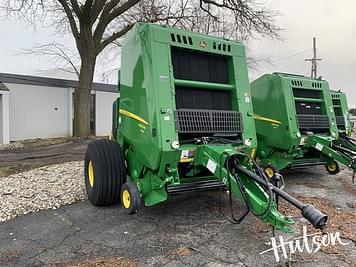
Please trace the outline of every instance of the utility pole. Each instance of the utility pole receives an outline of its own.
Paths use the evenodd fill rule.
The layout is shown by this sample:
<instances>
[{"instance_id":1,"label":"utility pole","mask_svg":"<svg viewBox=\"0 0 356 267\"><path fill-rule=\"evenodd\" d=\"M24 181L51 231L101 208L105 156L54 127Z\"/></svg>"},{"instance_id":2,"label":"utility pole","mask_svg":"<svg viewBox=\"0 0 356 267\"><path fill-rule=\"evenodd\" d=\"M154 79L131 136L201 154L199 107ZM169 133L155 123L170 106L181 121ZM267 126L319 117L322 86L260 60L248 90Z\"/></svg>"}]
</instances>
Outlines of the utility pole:
<instances>
[{"instance_id":1,"label":"utility pole","mask_svg":"<svg viewBox=\"0 0 356 267\"><path fill-rule=\"evenodd\" d=\"M312 63L311 72L311 77L315 79L317 78L317 61L321 61L323 59L317 58L316 51L316 37L314 37L313 40L313 58L309 58L304 60L306 61L310 61Z\"/></svg>"}]
</instances>

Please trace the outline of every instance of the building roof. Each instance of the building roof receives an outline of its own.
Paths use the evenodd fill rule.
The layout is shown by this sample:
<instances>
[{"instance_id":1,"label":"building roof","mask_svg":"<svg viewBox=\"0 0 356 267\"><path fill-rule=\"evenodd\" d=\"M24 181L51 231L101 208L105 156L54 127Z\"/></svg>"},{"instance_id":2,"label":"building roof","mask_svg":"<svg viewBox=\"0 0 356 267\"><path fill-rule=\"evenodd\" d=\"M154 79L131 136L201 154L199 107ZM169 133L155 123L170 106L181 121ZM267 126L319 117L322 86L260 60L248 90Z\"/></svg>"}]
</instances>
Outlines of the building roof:
<instances>
[{"instance_id":1,"label":"building roof","mask_svg":"<svg viewBox=\"0 0 356 267\"><path fill-rule=\"evenodd\" d=\"M0 80L0 91L9 91L9 90Z\"/></svg>"},{"instance_id":2,"label":"building roof","mask_svg":"<svg viewBox=\"0 0 356 267\"><path fill-rule=\"evenodd\" d=\"M78 86L78 81L72 80L61 79L42 77L26 75L13 74L5 73L0 73L0 90L3 90L1 85L4 83L23 84L33 85L52 86L52 87L75 88ZM118 85L111 84L97 83L93 83L92 90L100 91L115 92L119 92ZM7 86L3 86L6 88L8 90Z\"/></svg>"}]
</instances>

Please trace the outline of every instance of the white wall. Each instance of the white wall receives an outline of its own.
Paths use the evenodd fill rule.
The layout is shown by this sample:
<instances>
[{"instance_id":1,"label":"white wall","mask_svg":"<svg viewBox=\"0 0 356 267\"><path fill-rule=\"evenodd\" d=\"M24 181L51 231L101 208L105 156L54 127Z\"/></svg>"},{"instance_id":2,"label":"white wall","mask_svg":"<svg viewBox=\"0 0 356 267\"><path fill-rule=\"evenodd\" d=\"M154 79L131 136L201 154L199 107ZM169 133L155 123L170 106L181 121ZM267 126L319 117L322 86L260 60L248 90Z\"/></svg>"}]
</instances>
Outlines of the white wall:
<instances>
[{"instance_id":1,"label":"white wall","mask_svg":"<svg viewBox=\"0 0 356 267\"><path fill-rule=\"evenodd\" d=\"M8 144L9 142L9 92L7 91L0 91L0 144Z\"/></svg>"},{"instance_id":2,"label":"white wall","mask_svg":"<svg viewBox=\"0 0 356 267\"><path fill-rule=\"evenodd\" d=\"M35 138L66 137L71 134L69 118L72 117L69 115L70 107L69 102L71 98L70 95L70 89L47 86L43 86L5 83L5 85L9 88L10 110L10 139L11 141Z\"/></svg>"},{"instance_id":3,"label":"white wall","mask_svg":"<svg viewBox=\"0 0 356 267\"><path fill-rule=\"evenodd\" d=\"M4 143L3 138L4 133L3 120L4 120L3 117L4 117L3 114L3 106L2 102L3 102L2 98L2 94L0 94L0 144Z\"/></svg>"},{"instance_id":4,"label":"white wall","mask_svg":"<svg viewBox=\"0 0 356 267\"><path fill-rule=\"evenodd\" d=\"M96 100L95 98L96 106L96 112L95 110L96 116L95 121L96 131L96 135L99 136L104 136L109 135L111 134L112 124L112 107L113 103L120 94L119 93L105 92L101 91L97 91L95 92L96 96Z\"/></svg>"}]
</instances>

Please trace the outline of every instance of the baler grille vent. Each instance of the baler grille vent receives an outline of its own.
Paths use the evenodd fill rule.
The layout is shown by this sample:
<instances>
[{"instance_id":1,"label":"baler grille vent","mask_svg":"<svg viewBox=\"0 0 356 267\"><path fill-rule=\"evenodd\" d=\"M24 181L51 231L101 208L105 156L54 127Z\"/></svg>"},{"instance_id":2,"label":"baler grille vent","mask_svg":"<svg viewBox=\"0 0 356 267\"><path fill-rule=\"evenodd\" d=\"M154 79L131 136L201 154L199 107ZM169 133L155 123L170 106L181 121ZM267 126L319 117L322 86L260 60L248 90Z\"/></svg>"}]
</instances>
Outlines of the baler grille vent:
<instances>
[{"instance_id":1,"label":"baler grille vent","mask_svg":"<svg viewBox=\"0 0 356 267\"><path fill-rule=\"evenodd\" d=\"M293 80L291 81L292 85L297 86L303 86L302 82L297 80Z\"/></svg>"},{"instance_id":2,"label":"baler grille vent","mask_svg":"<svg viewBox=\"0 0 356 267\"><path fill-rule=\"evenodd\" d=\"M329 124L329 117L325 115L309 115L311 114L305 115L300 115L297 115L299 129L303 130L322 129L329 129L330 125Z\"/></svg>"},{"instance_id":3,"label":"baler grille vent","mask_svg":"<svg viewBox=\"0 0 356 267\"><path fill-rule=\"evenodd\" d=\"M243 125L242 116L241 112L231 111L201 110L202 109L180 109L176 111L176 125L178 133L241 133L243 130Z\"/></svg>"},{"instance_id":4,"label":"baler grille vent","mask_svg":"<svg viewBox=\"0 0 356 267\"><path fill-rule=\"evenodd\" d=\"M184 35L176 34L171 33L171 38L172 42L184 43L185 44L193 45L193 43L192 38L188 36L188 37Z\"/></svg>"},{"instance_id":5,"label":"baler grille vent","mask_svg":"<svg viewBox=\"0 0 356 267\"><path fill-rule=\"evenodd\" d=\"M223 43L221 43L213 42L213 49L222 51L226 51L231 52L231 47L228 43L227 45Z\"/></svg>"},{"instance_id":6,"label":"baler grille vent","mask_svg":"<svg viewBox=\"0 0 356 267\"><path fill-rule=\"evenodd\" d=\"M333 100L334 99L340 99L340 98L339 94L331 94Z\"/></svg>"},{"instance_id":7,"label":"baler grille vent","mask_svg":"<svg viewBox=\"0 0 356 267\"><path fill-rule=\"evenodd\" d=\"M322 84L320 83L313 82L312 85L312 87L317 88L321 88L322 86Z\"/></svg>"},{"instance_id":8,"label":"baler grille vent","mask_svg":"<svg viewBox=\"0 0 356 267\"><path fill-rule=\"evenodd\" d=\"M343 116L335 116L336 118L337 127L345 127L345 123L344 118Z\"/></svg>"}]
</instances>

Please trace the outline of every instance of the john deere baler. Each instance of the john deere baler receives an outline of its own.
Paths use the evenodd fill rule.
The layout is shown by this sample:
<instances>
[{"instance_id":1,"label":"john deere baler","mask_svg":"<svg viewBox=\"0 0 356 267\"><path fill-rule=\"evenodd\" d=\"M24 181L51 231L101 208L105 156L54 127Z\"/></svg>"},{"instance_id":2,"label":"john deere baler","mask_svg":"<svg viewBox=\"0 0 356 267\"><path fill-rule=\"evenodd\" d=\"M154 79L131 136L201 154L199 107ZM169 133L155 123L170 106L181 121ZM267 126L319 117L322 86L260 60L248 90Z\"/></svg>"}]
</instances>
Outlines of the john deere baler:
<instances>
[{"instance_id":1,"label":"john deere baler","mask_svg":"<svg viewBox=\"0 0 356 267\"><path fill-rule=\"evenodd\" d=\"M141 205L152 206L167 200L169 194L199 190L217 189L228 190L230 197L230 209L232 196L237 198L243 203L246 210L241 217L237 218L231 214L234 221L238 223L251 211L262 220L281 230L290 231L289 225L294 222L278 212L274 196L279 195L301 210L302 214L317 228L325 226L326 216L312 206L304 204L290 196L275 185L269 183L262 170L250 156L256 148L257 142L252 108L245 53L243 45L227 40L151 24L138 23L129 33L123 45L122 51L120 79L120 97L114 105L115 117L115 141L102 140L91 143L88 147L85 163L85 178L88 197L94 205L105 205L114 204L121 200L123 208L130 214L136 213Z\"/></svg>"},{"instance_id":2,"label":"john deere baler","mask_svg":"<svg viewBox=\"0 0 356 267\"><path fill-rule=\"evenodd\" d=\"M349 114L348 109L347 101L345 92L339 91L335 91L331 90L331 94L337 126L339 133L339 137L337 143L340 146L350 150L356 152L356 141L352 135L353 131L352 130L352 125Z\"/></svg>"},{"instance_id":3,"label":"john deere baler","mask_svg":"<svg viewBox=\"0 0 356 267\"><path fill-rule=\"evenodd\" d=\"M325 165L328 172L334 174L339 171L337 161L355 170L356 166L353 152L338 145L339 134L336 117L328 83L324 80L314 79L299 75L281 73L265 74L251 83L251 91L258 142L257 155L270 177L275 172L286 168L303 167L314 165Z\"/></svg>"}]
</instances>

